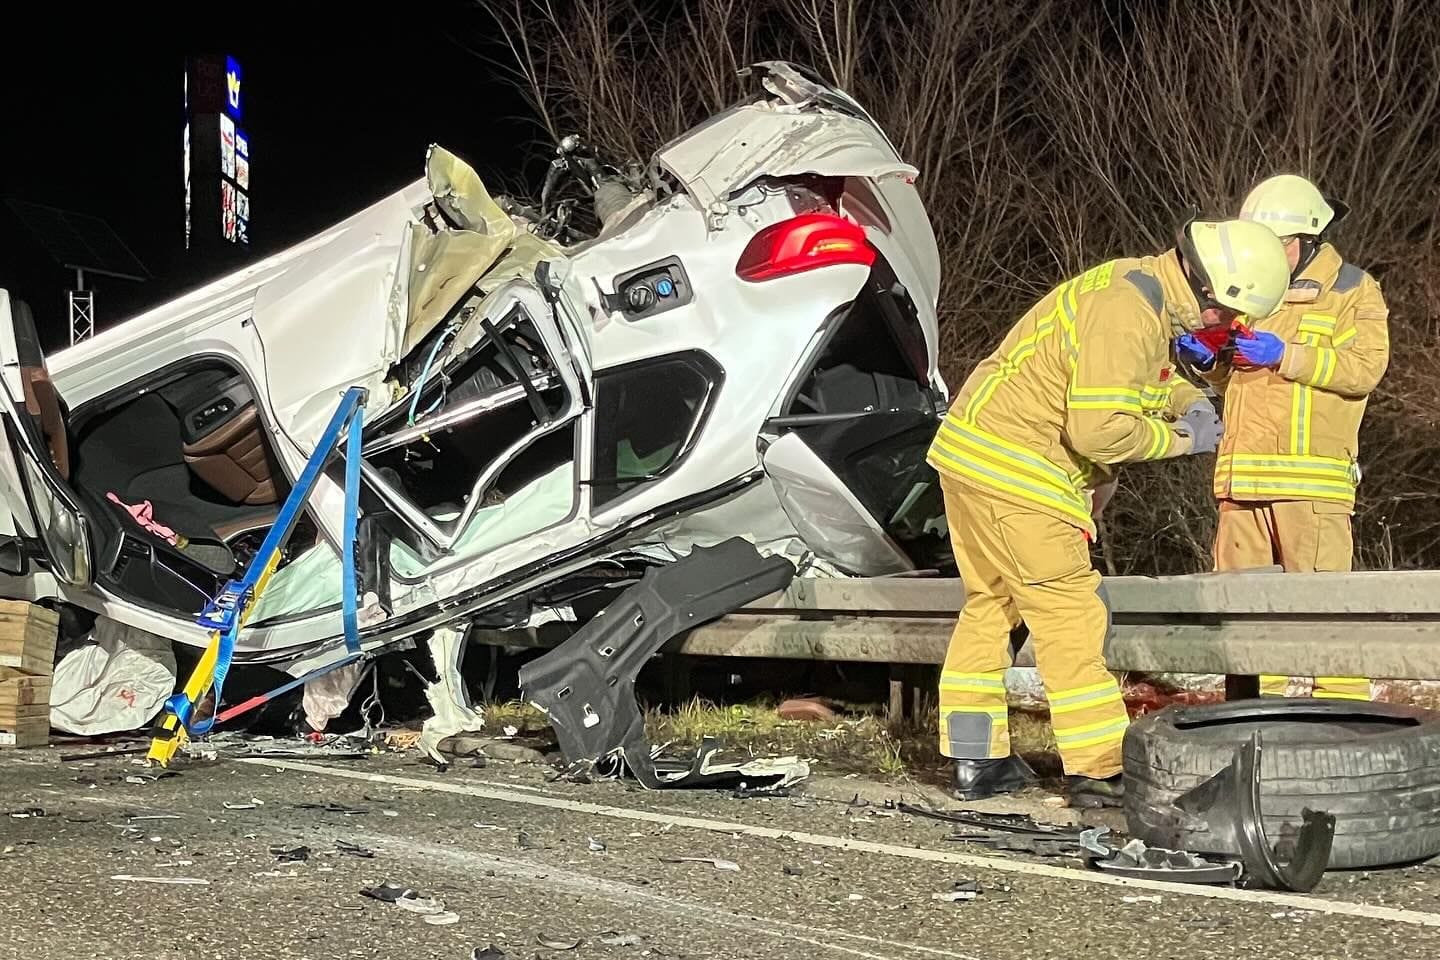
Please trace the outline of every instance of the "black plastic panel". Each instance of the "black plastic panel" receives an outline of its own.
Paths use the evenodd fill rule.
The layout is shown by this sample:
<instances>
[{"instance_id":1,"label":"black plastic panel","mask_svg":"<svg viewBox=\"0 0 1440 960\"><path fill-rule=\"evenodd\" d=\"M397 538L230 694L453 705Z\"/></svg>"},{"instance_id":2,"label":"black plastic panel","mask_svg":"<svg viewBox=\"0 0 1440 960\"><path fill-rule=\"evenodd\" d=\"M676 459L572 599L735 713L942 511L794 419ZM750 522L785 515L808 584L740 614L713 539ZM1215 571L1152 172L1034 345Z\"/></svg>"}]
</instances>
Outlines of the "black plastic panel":
<instances>
[{"instance_id":1,"label":"black plastic panel","mask_svg":"<svg viewBox=\"0 0 1440 960\"><path fill-rule=\"evenodd\" d=\"M616 293L610 297L610 308L621 312L627 320L636 321L663 314L693 301L693 291L687 274L679 258L672 256L617 276L614 283ZM644 305L636 299L648 299L648 305ZM641 291L648 291L645 298L641 298Z\"/></svg>"},{"instance_id":2,"label":"black plastic panel","mask_svg":"<svg viewBox=\"0 0 1440 960\"><path fill-rule=\"evenodd\" d=\"M664 786L657 774L645 736L643 716L634 697L634 681L645 664L671 639L787 586L796 570L784 557L761 558L752 544L737 537L710 548L697 548L683 559L646 572L638 583L628 588L562 645L521 668L519 678L524 697L546 710L568 762L596 761L620 752L633 775L648 787Z\"/></svg>"}]
</instances>

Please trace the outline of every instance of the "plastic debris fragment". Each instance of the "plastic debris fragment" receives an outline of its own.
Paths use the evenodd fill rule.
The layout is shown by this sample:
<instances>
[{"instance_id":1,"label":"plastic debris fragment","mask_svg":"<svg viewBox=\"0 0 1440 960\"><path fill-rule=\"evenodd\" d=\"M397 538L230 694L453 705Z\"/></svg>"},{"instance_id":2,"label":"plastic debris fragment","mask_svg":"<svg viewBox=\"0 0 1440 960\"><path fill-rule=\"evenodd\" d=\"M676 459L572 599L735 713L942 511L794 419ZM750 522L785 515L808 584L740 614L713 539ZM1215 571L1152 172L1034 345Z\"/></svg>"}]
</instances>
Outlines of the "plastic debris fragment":
<instances>
[{"instance_id":1,"label":"plastic debris fragment","mask_svg":"<svg viewBox=\"0 0 1440 960\"><path fill-rule=\"evenodd\" d=\"M660 857L660 862L673 863L688 863L692 862L709 864L718 870L739 872L740 866L736 863L725 859L701 857Z\"/></svg>"}]
</instances>

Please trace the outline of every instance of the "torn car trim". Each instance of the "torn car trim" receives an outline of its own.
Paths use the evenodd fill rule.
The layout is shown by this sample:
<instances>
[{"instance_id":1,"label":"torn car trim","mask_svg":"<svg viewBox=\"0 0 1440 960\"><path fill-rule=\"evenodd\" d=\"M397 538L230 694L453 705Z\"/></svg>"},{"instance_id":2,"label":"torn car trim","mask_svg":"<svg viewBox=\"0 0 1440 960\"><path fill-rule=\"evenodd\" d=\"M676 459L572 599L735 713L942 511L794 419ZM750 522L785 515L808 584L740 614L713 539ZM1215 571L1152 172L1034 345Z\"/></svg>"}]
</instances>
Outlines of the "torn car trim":
<instances>
[{"instance_id":1,"label":"torn car trim","mask_svg":"<svg viewBox=\"0 0 1440 960\"><path fill-rule=\"evenodd\" d=\"M1302 812L1303 824L1295 840L1294 851L1287 863L1281 863L1265 832L1261 808L1261 733L1255 730L1249 741L1239 747L1227 768L1176 800L1175 808L1208 821L1210 829L1229 848L1239 850L1251 885L1307 893L1316 886L1328 865L1336 823L1334 815L1307 809Z\"/></svg>"},{"instance_id":2,"label":"torn car trim","mask_svg":"<svg viewBox=\"0 0 1440 960\"><path fill-rule=\"evenodd\" d=\"M668 785L658 772L645 736L643 717L634 696L635 679L646 662L672 638L786 586L794 576L794 567L782 557L764 558L744 539L734 538L710 548L698 547L683 559L647 571L638 583L628 588L580 630L554 650L520 668L522 696L548 715L568 762L598 762L618 755L642 785L653 789Z\"/></svg>"}]
</instances>

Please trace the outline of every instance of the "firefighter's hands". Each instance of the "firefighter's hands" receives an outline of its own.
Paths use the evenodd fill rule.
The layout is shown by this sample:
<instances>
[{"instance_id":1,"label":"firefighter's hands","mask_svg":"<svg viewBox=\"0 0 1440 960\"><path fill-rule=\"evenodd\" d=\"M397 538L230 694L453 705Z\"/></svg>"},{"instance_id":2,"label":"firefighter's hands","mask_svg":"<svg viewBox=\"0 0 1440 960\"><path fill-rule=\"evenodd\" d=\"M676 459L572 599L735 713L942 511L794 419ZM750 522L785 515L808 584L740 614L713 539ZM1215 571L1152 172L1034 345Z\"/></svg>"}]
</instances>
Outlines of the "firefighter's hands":
<instances>
[{"instance_id":1,"label":"firefighter's hands","mask_svg":"<svg viewBox=\"0 0 1440 960\"><path fill-rule=\"evenodd\" d=\"M1087 491L1090 503L1092 520L1099 521L1104 510L1113 497L1117 489L1117 478L1112 477L1096 484Z\"/></svg>"},{"instance_id":2,"label":"firefighter's hands","mask_svg":"<svg viewBox=\"0 0 1440 960\"><path fill-rule=\"evenodd\" d=\"M1192 442L1191 453L1195 454L1215 452L1223 433L1223 423L1208 399L1195 401L1174 424L1176 431L1190 438Z\"/></svg>"},{"instance_id":3,"label":"firefighter's hands","mask_svg":"<svg viewBox=\"0 0 1440 960\"><path fill-rule=\"evenodd\" d=\"M1212 368L1217 356L1217 352L1193 333L1187 333L1178 337L1175 341L1175 345L1177 357L1196 369L1202 371L1207 371Z\"/></svg>"},{"instance_id":4,"label":"firefighter's hands","mask_svg":"<svg viewBox=\"0 0 1440 960\"><path fill-rule=\"evenodd\" d=\"M1257 368L1274 368L1279 366L1285 354L1285 342L1273 333L1259 331L1247 336L1237 337L1235 341L1236 361L1237 366Z\"/></svg>"}]
</instances>

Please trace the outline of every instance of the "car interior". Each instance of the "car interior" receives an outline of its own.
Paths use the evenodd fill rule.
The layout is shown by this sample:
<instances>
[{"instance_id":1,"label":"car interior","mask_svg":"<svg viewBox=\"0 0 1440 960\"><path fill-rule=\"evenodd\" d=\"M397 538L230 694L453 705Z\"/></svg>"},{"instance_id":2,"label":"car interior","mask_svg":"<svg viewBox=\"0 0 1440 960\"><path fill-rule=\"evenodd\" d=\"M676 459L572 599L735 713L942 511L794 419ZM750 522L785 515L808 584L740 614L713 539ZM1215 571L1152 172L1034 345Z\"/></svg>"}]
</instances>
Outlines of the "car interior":
<instances>
[{"instance_id":1,"label":"car interior","mask_svg":"<svg viewBox=\"0 0 1440 960\"><path fill-rule=\"evenodd\" d=\"M69 481L94 526L95 571L109 586L141 602L175 610L198 611L226 579L240 574L275 518L290 486L272 454L249 383L233 368L219 360L206 360L167 372L138 388L127 388L124 398L103 398L68 417ZM289 553L303 548L316 539L313 525L303 521L291 537Z\"/></svg>"},{"instance_id":2,"label":"car interior","mask_svg":"<svg viewBox=\"0 0 1440 960\"><path fill-rule=\"evenodd\" d=\"M784 415L769 422L772 428L795 431L858 499L919 568L948 571L954 566L944 525L943 497L933 470L924 462L941 411L927 382L926 352L914 305L882 256L878 258L866 287L835 321L828 339L809 373L798 385Z\"/></svg>"}]
</instances>

